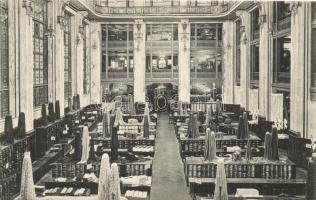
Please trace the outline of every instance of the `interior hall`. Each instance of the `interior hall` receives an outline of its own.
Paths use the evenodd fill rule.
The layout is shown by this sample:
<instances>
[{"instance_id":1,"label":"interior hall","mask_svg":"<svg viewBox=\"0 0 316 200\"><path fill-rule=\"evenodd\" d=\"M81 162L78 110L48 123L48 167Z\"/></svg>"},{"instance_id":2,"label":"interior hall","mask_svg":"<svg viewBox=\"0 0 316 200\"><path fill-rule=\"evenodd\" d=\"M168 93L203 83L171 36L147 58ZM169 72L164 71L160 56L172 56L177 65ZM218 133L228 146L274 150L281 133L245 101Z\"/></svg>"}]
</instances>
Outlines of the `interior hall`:
<instances>
[{"instance_id":1,"label":"interior hall","mask_svg":"<svg viewBox=\"0 0 316 200\"><path fill-rule=\"evenodd\" d=\"M316 200L316 2L311 1L183 0L0 0L0 200L255 200Z\"/></svg>"}]
</instances>

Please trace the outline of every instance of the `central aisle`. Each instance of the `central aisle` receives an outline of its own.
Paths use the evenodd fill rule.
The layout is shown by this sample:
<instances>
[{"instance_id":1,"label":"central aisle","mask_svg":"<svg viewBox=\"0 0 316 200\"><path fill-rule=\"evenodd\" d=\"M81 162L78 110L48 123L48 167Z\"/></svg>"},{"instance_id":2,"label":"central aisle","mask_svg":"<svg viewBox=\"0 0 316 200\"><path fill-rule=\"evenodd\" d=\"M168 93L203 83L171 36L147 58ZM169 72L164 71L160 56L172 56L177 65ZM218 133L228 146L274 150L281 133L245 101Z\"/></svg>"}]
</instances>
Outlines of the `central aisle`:
<instances>
[{"instance_id":1,"label":"central aisle","mask_svg":"<svg viewBox=\"0 0 316 200\"><path fill-rule=\"evenodd\" d=\"M183 164L180 156L179 151L178 145L176 137L174 133L174 129L173 125L168 123L169 119L167 114L161 114L158 116L158 120L157 135L155 145L155 153L153 165L153 176L151 192L151 200L191 200L192 198L190 197L188 188L185 181Z\"/></svg>"}]
</instances>

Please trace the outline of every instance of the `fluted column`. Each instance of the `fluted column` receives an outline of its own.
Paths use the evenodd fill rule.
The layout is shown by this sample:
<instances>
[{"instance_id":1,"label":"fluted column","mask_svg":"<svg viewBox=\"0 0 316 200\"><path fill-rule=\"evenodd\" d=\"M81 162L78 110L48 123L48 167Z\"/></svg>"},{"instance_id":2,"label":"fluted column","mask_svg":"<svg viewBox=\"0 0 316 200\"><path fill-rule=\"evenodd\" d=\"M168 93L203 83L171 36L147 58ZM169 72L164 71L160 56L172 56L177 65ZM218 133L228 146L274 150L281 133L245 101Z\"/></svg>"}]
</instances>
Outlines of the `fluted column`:
<instances>
[{"instance_id":1,"label":"fluted column","mask_svg":"<svg viewBox=\"0 0 316 200\"><path fill-rule=\"evenodd\" d=\"M96 104L101 103L101 52L101 27L100 23L92 23L90 24L91 30L91 78L91 102L92 104Z\"/></svg>"},{"instance_id":2,"label":"fluted column","mask_svg":"<svg viewBox=\"0 0 316 200\"><path fill-rule=\"evenodd\" d=\"M271 87L272 81L271 83L272 73L272 66L270 65L272 57L269 56L272 48L272 44L270 36L272 33L269 27L272 27L273 24L272 19L272 12L273 8L271 2L260 2L258 6L259 6L260 20L259 18L260 32L260 40L259 53L260 51L259 60L259 114L264 117L269 118L270 114L269 110L270 106L271 91Z\"/></svg>"},{"instance_id":3,"label":"fluted column","mask_svg":"<svg viewBox=\"0 0 316 200\"><path fill-rule=\"evenodd\" d=\"M20 112L24 112L25 114L26 131L31 131L33 128L33 23L32 14L33 8L31 3L27 0L26 3L27 7L22 7L22 1L19 1L19 25L20 23L19 32L19 55L20 53L19 62L19 67L20 89Z\"/></svg>"},{"instance_id":4,"label":"fluted column","mask_svg":"<svg viewBox=\"0 0 316 200\"><path fill-rule=\"evenodd\" d=\"M291 116L290 121L290 129L299 132L305 137L305 123L306 93L307 84L306 82L307 78L306 75L307 65L306 56L308 52L306 47L308 46L306 38L307 34L306 27L311 25L307 23L307 7L311 5L306 2L292 2L290 6L292 14L291 17L291 40L292 44L291 61L291 81L290 90L291 94L290 105Z\"/></svg>"},{"instance_id":5,"label":"fluted column","mask_svg":"<svg viewBox=\"0 0 316 200\"><path fill-rule=\"evenodd\" d=\"M145 63L146 59L145 54L145 40L146 28L145 24L143 20L135 20L134 29L134 102L145 102Z\"/></svg>"},{"instance_id":6,"label":"fluted column","mask_svg":"<svg viewBox=\"0 0 316 200\"><path fill-rule=\"evenodd\" d=\"M240 16L242 25L241 31L241 35L240 42L241 40L240 47L240 88L238 92L235 92L235 96L240 96L239 101L238 103L243 107L247 109L248 107L249 90L248 92L249 84L249 73L250 55L249 57L250 49L249 43L250 27L250 16L248 12L244 11L239 11L235 13Z\"/></svg>"},{"instance_id":7,"label":"fluted column","mask_svg":"<svg viewBox=\"0 0 316 200\"><path fill-rule=\"evenodd\" d=\"M234 39L235 27L235 23L232 21L225 21L223 24L223 76L223 102L228 104L232 104L234 100L234 65L234 47L236 43L235 43Z\"/></svg>"},{"instance_id":8,"label":"fluted column","mask_svg":"<svg viewBox=\"0 0 316 200\"><path fill-rule=\"evenodd\" d=\"M190 103L190 26L189 21L186 19L181 21L179 24L178 30L179 38L179 84L178 94L179 100L181 102L185 102Z\"/></svg>"}]
</instances>

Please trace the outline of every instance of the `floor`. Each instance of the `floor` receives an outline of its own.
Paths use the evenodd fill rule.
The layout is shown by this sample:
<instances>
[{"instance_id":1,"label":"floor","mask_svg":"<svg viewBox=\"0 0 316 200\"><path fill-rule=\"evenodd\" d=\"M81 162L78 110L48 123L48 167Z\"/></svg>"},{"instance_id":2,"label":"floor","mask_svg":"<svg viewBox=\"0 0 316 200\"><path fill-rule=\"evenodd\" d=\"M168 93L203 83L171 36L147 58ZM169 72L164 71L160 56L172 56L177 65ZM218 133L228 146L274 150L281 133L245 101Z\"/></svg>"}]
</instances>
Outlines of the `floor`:
<instances>
[{"instance_id":1,"label":"floor","mask_svg":"<svg viewBox=\"0 0 316 200\"><path fill-rule=\"evenodd\" d=\"M192 198L190 197L188 188L186 185L184 173L183 164L179 152L178 145L176 137L174 133L174 129L173 125L169 124L168 114L160 114L158 117L157 135L155 143L156 148L155 153L153 165L153 178L152 182L151 195L150 194L151 200L191 200Z\"/></svg>"}]
</instances>

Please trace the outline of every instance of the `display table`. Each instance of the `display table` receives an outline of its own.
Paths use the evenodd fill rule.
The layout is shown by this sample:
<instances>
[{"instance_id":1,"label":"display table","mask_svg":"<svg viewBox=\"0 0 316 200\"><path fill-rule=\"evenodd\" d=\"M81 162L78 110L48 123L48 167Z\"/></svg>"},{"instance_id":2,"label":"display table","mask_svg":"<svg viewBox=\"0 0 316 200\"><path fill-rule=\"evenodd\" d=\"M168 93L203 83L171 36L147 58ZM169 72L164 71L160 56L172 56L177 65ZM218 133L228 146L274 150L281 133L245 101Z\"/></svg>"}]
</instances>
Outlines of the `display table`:
<instances>
[{"instance_id":1,"label":"display table","mask_svg":"<svg viewBox=\"0 0 316 200\"><path fill-rule=\"evenodd\" d=\"M294 163L289 160L275 161L271 161L265 160L261 157L256 157L252 160L248 161L244 159L240 161L233 161L227 158L224 162L226 175L227 178L252 178L275 179L296 179L296 167ZM211 162L206 160L202 157L187 157L184 161L184 169L187 182L191 178L216 178L216 160Z\"/></svg>"},{"instance_id":2,"label":"display table","mask_svg":"<svg viewBox=\"0 0 316 200\"><path fill-rule=\"evenodd\" d=\"M186 138L180 138L179 146L179 150L181 154L182 157L198 155L203 155L205 142L205 137L201 137L196 139ZM248 141L247 139L239 139L234 135L222 135L222 137L220 138L216 138L216 148L219 153L225 153L225 149L228 147L232 147L237 146L241 148L241 149L245 149L246 146ZM254 135L251 135L249 139L251 144L251 147L255 149L258 153L262 152L263 142L261 139ZM261 154L256 154L259 155Z\"/></svg>"}]
</instances>

